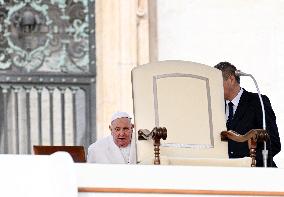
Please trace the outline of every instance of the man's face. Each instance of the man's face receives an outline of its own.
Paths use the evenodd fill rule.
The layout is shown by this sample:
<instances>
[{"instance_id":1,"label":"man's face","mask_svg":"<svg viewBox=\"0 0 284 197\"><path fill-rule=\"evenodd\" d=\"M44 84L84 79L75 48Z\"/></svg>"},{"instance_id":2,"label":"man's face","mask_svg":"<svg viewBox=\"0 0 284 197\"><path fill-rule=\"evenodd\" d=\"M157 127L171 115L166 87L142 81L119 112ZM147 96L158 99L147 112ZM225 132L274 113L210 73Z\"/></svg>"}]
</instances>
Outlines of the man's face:
<instances>
[{"instance_id":1,"label":"man's face","mask_svg":"<svg viewBox=\"0 0 284 197\"><path fill-rule=\"evenodd\" d=\"M130 120L131 119L125 118L120 118L115 120L114 120L109 127L110 130L113 137L113 139L115 143L118 147L126 147L130 144L132 135L133 125Z\"/></svg>"},{"instance_id":2,"label":"man's face","mask_svg":"<svg viewBox=\"0 0 284 197\"><path fill-rule=\"evenodd\" d=\"M230 101L236 96L235 94L236 88L238 92L239 88L239 85L236 80L234 76L232 75L231 75L225 80L224 78L223 81L224 95L224 99L226 100L230 100Z\"/></svg>"},{"instance_id":3,"label":"man's face","mask_svg":"<svg viewBox=\"0 0 284 197\"><path fill-rule=\"evenodd\" d=\"M225 100L229 100L230 90L230 82L229 77L226 81L224 78L223 82L224 94L224 98Z\"/></svg>"}]
</instances>

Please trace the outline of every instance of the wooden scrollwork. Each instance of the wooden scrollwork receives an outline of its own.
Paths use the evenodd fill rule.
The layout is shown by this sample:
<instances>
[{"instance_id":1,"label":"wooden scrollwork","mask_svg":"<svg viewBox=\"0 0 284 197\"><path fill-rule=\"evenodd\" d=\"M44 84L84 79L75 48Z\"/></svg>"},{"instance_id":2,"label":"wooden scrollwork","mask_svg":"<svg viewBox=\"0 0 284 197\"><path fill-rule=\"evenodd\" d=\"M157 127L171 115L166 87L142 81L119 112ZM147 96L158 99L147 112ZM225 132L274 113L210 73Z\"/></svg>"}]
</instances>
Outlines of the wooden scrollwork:
<instances>
[{"instance_id":1,"label":"wooden scrollwork","mask_svg":"<svg viewBox=\"0 0 284 197\"><path fill-rule=\"evenodd\" d=\"M222 131L221 134L221 139L222 141L226 141L229 139L230 139L237 142L243 142L248 141L248 145L250 150L250 156L252 159L251 167L255 167L256 165L256 151L257 143L259 142L263 142L268 140L269 136L266 130L262 129L252 129L244 135L241 135L237 133L232 130L226 131Z\"/></svg>"},{"instance_id":2,"label":"wooden scrollwork","mask_svg":"<svg viewBox=\"0 0 284 197\"><path fill-rule=\"evenodd\" d=\"M147 140L152 139L154 142L154 163L155 165L159 165L160 163L160 141L161 139L166 140L167 136L167 129L164 127L155 127L150 133L150 131L146 129L142 129L138 130L138 140Z\"/></svg>"}]
</instances>

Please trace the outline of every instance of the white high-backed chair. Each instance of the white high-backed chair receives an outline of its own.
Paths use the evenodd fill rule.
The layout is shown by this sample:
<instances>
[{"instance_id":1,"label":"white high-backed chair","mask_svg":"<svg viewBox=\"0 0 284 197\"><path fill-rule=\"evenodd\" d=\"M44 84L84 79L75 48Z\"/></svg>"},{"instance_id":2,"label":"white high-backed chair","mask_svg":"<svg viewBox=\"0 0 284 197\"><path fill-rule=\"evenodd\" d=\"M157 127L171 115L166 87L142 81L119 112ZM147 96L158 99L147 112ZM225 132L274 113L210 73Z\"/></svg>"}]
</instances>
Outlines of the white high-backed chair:
<instances>
[{"instance_id":1,"label":"white high-backed chair","mask_svg":"<svg viewBox=\"0 0 284 197\"><path fill-rule=\"evenodd\" d=\"M223 82L221 71L209 66L197 63L186 61L163 61L135 67L132 71L133 103L134 110L135 134L137 150L137 163L152 164L154 160L153 140L138 140L138 130L143 129L151 130L155 127L165 127L167 130L167 140L161 140L160 153L161 164L180 165L198 165L221 166L251 166L251 158L229 159L227 151L227 142L221 141L220 132L226 130L224 107Z\"/></svg>"}]
</instances>

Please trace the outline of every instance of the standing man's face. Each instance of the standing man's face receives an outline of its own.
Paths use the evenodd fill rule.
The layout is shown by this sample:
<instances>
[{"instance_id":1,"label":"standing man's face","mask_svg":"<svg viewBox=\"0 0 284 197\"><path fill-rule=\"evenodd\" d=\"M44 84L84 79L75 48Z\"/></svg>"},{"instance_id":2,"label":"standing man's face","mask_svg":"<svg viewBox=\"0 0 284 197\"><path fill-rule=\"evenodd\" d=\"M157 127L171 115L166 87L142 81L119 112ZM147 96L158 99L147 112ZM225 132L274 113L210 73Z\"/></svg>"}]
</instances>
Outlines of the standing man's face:
<instances>
[{"instance_id":1,"label":"standing man's face","mask_svg":"<svg viewBox=\"0 0 284 197\"><path fill-rule=\"evenodd\" d=\"M224 99L226 100L230 100L228 99L230 94L229 95L230 91L230 83L229 79L223 81L224 95Z\"/></svg>"},{"instance_id":2,"label":"standing man's face","mask_svg":"<svg viewBox=\"0 0 284 197\"><path fill-rule=\"evenodd\" d=\"M225 80L224 78L223 81L224 95L224 99L227 100L232 101L238 93L240 89L240 86L235 77L236 76L231 75Z\"/></svg>"},{"instance_id":3,"label":"standing man's face","mask_svg":"<svg viewBox=\"0 0 284 197\"><path fill-rule=\"evenodd\" d=\"M119 118L115 120L114 120L109 127L110 130L113 137L113 139L115 143L118 147L126 147L130 144L132 135L133 125L130 120L131 119L125 118Z\"/></svg>"}]
</instances>

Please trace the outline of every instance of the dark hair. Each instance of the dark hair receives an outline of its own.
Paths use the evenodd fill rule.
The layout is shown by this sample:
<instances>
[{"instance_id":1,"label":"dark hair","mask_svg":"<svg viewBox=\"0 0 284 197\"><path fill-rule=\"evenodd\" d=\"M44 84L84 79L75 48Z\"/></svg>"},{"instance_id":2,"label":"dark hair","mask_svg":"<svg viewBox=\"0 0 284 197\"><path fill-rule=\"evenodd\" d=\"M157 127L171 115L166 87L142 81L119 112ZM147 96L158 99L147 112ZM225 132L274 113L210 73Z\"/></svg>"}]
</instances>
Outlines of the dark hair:
<instances>
[{"instance_id":1,"label":"dark hair","mask_svg":"<svg viewBox=\"0 0 284 197\"><path fill-rule=\"evenodd\" d=\"M230 77L229 76L233 75L238 83L240 84L240 77L238 76L236 76L235 71L237 70L235 66L228 62L221 62L214 66L214 67L222 71L222 75L224 80L226 80Z\"/></svg>"}]
</instances>

